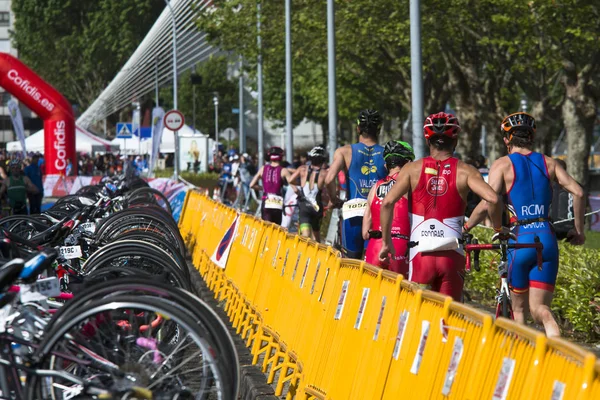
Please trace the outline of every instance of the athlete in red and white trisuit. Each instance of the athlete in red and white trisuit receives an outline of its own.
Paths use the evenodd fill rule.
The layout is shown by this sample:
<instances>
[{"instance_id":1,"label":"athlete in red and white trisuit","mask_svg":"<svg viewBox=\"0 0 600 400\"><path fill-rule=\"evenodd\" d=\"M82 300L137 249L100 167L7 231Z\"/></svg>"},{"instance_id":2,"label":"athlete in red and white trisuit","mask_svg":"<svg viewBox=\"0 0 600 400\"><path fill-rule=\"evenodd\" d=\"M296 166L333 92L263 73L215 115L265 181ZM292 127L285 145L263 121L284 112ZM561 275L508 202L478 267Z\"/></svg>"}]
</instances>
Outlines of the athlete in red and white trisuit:
<instances>
[{"instance_id":1,"label":"athlete in red and white trisuit","mask_svg":"<svg viewBox=\"0 0 600 400\"><path fill-rule=\"evenodd\" d=\"M371 189L368 196L368 205L363 218L362 232L364 240L369 240L365 256L365 261L370 264L391 270L407 276L408 272L408 265L406 254L410 232L410 226L408 214L408 201L405 196L395 204L391 230L391 236L396 256L388 261L379 261L379 253L383 243L380 221L380 207L384 198L395 183L397 175L405 164L414 160L414 151L408 143L392 140L385 144L383 155L388 176L378 181Z\"/></svg>"},{"instance_id":2,"label":"athlete in red and white trisuit","mask_svg":"<svg viewBox=\"0 0 600 400\"><path fill-rule=\"evenodd\" d=\"M397 181L382 203L381 210L381 225L384 238L384 245L380 252L380 260L386 260L389 254L394 255L391 237L391 221L394 204L403 196L410 191L409 201L411 225L411 241L415 246L410 249L409 280L425 285L431 289L453 297L456 300L461 301L463 287L464 255L457 239L461 237L467 196L470 189L488 203L488 211L496 229L501 232L502 203L500 198L484 180L476 169L452 157L460 130L460 126L456 117L442 112L428 116L424 125L424 134L430 149L430 156L406 165L398 175Z\"/></svg>"}]
</instances>

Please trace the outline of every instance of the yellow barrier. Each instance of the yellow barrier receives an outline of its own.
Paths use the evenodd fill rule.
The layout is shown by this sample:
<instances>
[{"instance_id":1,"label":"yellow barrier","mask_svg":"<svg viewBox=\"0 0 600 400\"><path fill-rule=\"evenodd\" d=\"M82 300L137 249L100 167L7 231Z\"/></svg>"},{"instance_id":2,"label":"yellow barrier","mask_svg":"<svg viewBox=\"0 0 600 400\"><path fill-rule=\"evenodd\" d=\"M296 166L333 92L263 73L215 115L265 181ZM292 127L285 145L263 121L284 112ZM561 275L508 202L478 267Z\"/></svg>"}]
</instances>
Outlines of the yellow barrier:
<instances>
[{"instance_id":1,"label":"yellow barrier","mask_svg":"<svg viewBox=\"0 0 600 400\"><path fill-rule=\"evenodd\" d=\"M196 266L217 299L224 301L224 307L233 325L251 350L255 364L261 361L269 383L276 383L276 396L287 386L287 399L396 399L400 397L436 399L569 399L584 400L600 398L600 365L593 354L563 340L546 338L542 333L504 319L493 321L492 317L439 294L423 290L394 273L377 268L356 260L341 259L339 252L287 232L278 226L244 215L211 200L197 191L189 191L186 198L179 225ZM235 220L238 224L236 234L232 237L230 253L224 269L213 263L212 255Z\"/></svg>"}]
</instances>

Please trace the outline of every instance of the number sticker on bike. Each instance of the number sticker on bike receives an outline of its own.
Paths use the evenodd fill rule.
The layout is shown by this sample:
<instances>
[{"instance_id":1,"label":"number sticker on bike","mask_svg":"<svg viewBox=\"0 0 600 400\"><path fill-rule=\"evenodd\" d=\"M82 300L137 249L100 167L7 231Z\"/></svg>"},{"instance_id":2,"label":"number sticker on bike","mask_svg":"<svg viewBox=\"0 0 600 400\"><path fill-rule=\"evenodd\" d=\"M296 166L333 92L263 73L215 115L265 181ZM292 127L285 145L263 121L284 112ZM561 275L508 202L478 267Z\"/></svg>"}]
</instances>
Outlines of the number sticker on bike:
<instances>
[{"instance_id":1,"label":"number sticker on bike","mask_svg":"<svg viewBox=\"0 0 600 400\"><path fill-rule=\"evenodd\" d=\"M30 285L24 284L20 285L20 290L21 302L36 301L44 300L51 297L58 297L61 293L59 279L56 277L49 277L51 278L40 279Z\"/></svg>"},{"instance_id":2,"label":"number sticker on bike","mask_svg":"<svg viewBox=\"0 0 600 400\"><path fill-rule=\"evenodd\" d=\"M66 259L73 259L82 257L82 253L81 246L63 246L59 248L59 251L61 258Z\"/></svg>"},{"instance_id":3,"label":"number sticker on bike","mask_svg":"<svg viewBox=\"0 0 600 400\"><path fill-rule=\"evenodd\" d=\"M93 222L86 222L88 223L84 223L79 226L79 230L82 232L93 233L91 234L95 233L96 229L96 224Z\"/></svg>"}]
</instances>

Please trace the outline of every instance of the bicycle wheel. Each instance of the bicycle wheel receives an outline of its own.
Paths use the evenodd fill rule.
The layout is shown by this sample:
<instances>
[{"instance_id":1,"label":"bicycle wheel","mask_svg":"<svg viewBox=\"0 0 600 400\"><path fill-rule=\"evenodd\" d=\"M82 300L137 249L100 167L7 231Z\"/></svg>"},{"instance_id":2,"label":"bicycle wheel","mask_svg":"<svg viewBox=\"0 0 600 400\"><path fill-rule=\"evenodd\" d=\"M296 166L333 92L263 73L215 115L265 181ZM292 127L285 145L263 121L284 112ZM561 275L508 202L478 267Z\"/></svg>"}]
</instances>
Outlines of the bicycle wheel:
<instances>
[{"instance_id":1,"label":"bicycle wheel","mask_svg":"<svg viewBox=\"0 0 600 400\"><path fill-rule=\"evenodd\" d=\"M170 214L172 214L172 210L169 202L165 195L161 192L155 189L148 187L143 187L135 190L130 193L127 197L127 203L132 204L147 203L156 204L163 208Z\"/></svg>"},{"instance_id":2,"label":"bicycle wheel","mask_svg":"<svg viewBox=\"0 0 600 400\"><path fill-rule=\"evenodd\" d=\"M120 296L126 294L144 294L163 298L171 301L180 306L180 308L193 315L210 336L210 341L215 344L217 351L215 357L223 368L223 374L232 382L239 383L238 359L233 340L229 334L227 328L211 308L199 298L188 292L181 289L175 289L166 284L154 282L148 279L136 277L120 279L111 286L100 284L89 287L86 293L74 299L56 312L45 330L49 331L70 318L70 313L79 313L81 308L91 301L112 296Z\"/></svg>"},{"instance_id":3,"label":"bicycle wheel","mask_svg":"<svg viewBox=\"0 0 600 400\"><path fill-rule=\"evenodd\" d=\"M150 231L130 231L121 233L114 238L115 241L126 240L138 240L153 244L164 250L175 259L178 265L182 266L187 265L184 254L174 245L168 241L167 242L161 234ZM187 267L182 270L187 271Z\"/></svg>"},{"instance_id":4,"label":"bicycle wheel","mask_svg":"<svg viewBox=\"0 0 600 400\"><path fill-rule=\"evenodd\" d=\"M104 247L97 251L82 265L81 270L84 275L88 275L99 269L110 267L120 267L137 268L155 275L163 275L174 285L186 289L191 289L191 285L187 269L187 265L178 265L168 253L156 246L145 242L133 240L124 240L122 241L114 242Z\"/></svg>"},{"instance_id":5,"label":"bicycle wheel","mask_svg":"<svg viewBox=\"0 0 600 400\"><path fill-rule=\"evenodd\" d=\"M134 389L149 391L153 398L202 398L235 399L237 395L237 384L228 380L214 356L217 350L210 341L208 332L188 313L167 300L155 297L123 295L96 300L87 304L76 314L50 331L34 355L37 369L50 369L62 374L47 378L42 378L32 375L27 378L28 399L44 399L48 398L59 399L72 398L73 395L86 394L93 398L100 398L110 394L125 398L134 393ZM166 329L178 331L177 341L162 335ZM72 381L68 376L75 376L85 385L87 393L83 392L83 386ZM95 388L97 395L90 393L90 388Z\"/></svg>"}]
</instances>

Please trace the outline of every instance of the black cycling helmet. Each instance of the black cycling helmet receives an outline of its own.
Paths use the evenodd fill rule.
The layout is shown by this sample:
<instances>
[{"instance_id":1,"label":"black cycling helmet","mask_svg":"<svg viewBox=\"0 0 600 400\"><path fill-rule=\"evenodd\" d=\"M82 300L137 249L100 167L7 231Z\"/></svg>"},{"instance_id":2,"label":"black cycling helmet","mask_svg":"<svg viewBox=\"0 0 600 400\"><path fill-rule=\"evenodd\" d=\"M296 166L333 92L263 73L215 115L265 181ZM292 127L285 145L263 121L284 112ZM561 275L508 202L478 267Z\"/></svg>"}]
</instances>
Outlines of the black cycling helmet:
<instances>
[{"instance_id":1,"label":"black cycling helmet","mask_svg":"<svg viewBox=\"0 0 600 400\"><path fill-rule=\"evenodd\" d=\"M325 150L322 146L315 146L315 147L311 149L308 153L308 158L314 163L321 163L325 162L327 158L327 154Z\"/></svg>"},{"instance_id":2,"label":"black cycling helmet","mask_svg":"<svg viewBox=\"0 0 600 400\"><path fill-rule=\"evenodd\" d=\"M278 147L271 147L268 151L269 160L272 161L280 161L283 159L284 151L282 148Z\"/></svg>"},{"instance_id":3,"label":"black cycling helmet","mask_svg":"<svg viewBox=\"0 0 600 400\"><path fill-rule=\"evenodd\" d=\"M410 161L414 161L415 157L414 155L414 151L410 144L402 141L396 140L391 140L386 143L384 147L383 157L388 167L389 168L400 165L403 165Z\"/></svg>"},{"instance_id":4,"label":"black cycling helmet","mask_svg":"<svg viewBox=\"0 0 600 400\"><path fill-rule=\"evenodd\" d=\"M381 116L377 110L370 109L366 109L360 111L357 118L357 124L359 129L361 133L365 133L374 136L378 134L382 123Z\"/></svg>"}]
</instances>

